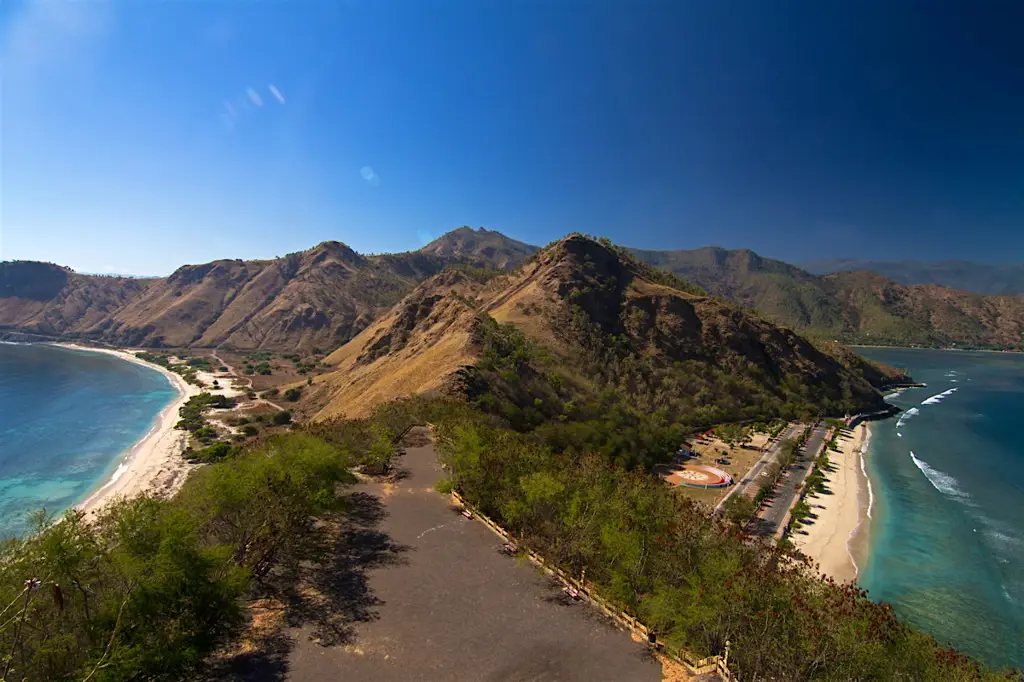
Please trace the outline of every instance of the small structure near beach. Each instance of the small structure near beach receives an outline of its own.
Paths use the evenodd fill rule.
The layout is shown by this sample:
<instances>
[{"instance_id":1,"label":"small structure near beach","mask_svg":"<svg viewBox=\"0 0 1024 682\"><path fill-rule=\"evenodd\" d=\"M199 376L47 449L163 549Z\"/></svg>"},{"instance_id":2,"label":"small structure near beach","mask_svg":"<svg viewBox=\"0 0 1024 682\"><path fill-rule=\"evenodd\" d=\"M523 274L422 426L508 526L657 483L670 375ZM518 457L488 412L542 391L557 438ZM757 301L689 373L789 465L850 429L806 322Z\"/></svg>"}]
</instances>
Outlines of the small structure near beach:
<instances>
[{"instance_id":1,"label":"small structure near beach","mask_svg":"<svg viewBox=\"0 0 1024 682\"><path fill-rule=\"evenodd\" d=\"M664 476L664 480L674 486L683 486L701 488L721 488L732 484L733 480L728 473L715 467L697 464L688 464L675 468L672 472Z\"/></svg>"}]
</instances>

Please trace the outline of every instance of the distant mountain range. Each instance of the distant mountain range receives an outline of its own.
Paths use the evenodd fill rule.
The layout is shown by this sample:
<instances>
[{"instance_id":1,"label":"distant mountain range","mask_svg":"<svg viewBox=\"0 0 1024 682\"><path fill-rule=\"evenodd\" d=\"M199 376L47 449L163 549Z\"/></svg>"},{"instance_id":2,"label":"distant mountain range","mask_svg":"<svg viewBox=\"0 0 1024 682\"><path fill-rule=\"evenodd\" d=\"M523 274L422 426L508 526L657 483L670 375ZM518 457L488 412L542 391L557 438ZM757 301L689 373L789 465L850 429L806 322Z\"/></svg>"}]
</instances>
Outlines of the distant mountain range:
<instances>
[{"instance_id":1,"label":"distant mountain range","mask_svg":"<svg viewBox=\"0 0 1024 682\"><path fill-rule=\"evenodd\" d=\"M239 349L334 350L366 329L423 282L453 268L477 278L489 272L513 270L535 256L539 249L494 231L464 227L448 233L415 252L362 256L340 242L325 242L309 250L270 260L222 260L200 265L186 265L164 278L142 279L78 274L54 264L20 261L0 263L0 337L88 339L119 345L158 347L231 347ZM851 271L821 276L747 250L708 249L664 251L629 250L635 258L700 287L711 294L741 304L773 322L819 340L837 340L848 343L1007 348L1021 348L1024 329L1024 297L984 295L930 285L906 285L873 272Z\"/></svg>"},{"instance_id":2,"label":"distant mountain range","mask_svg":"<svg viewBox=\"0 0 1024 682\"><path fill-rule=\"evenodd\" d=\"M813 274L823 275L851 271L870 271L905 285L930 284L983 294L1004 295L1016 295L1024 293L1024 264L996 265L953 260L937 262L927 262L910 260L896 261L878 261L847 259L826 259L799 263L803 269Z\"/></svg>"},{"instance_id":3,"label":"distant mountain range","mask_svg":"<svg viewBox=\"0 0 1024 682\"><path fill-rule=\"evenodd\" d=\"M855 270L820 276L780 261L760 257L752 251L709 247L690 251L633 251L637 256L705 288L711 293L731 299L757 310L771 320L815 337L838 339L846 343L1021 349L1024 330L1024 297L985 295L928 284L905 285L873 272Z\"/></svg>"}]
</instances>

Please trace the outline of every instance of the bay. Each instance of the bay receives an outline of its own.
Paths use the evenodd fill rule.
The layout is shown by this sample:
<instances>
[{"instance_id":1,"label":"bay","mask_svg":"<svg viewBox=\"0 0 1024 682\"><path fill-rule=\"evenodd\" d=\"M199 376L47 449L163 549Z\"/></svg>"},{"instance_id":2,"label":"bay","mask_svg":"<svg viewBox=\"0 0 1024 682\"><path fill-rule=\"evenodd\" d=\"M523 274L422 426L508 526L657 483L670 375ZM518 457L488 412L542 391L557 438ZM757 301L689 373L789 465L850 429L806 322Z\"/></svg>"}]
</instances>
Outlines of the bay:
<instances>
[{"instance_id":1,"label":"bay","mask_svg":"<svg viewBox=\"0 0 1024 682\"><path fill-rule=\"evenodd\" d=\"M160 412L178 395L166 377L156 370L109 355L54 346L0 343L0 536L9 537L29 529L28 515L43 508L56 515L80 502L113 474L124 455L150 430Z\"/></svg>"}]
</instances>

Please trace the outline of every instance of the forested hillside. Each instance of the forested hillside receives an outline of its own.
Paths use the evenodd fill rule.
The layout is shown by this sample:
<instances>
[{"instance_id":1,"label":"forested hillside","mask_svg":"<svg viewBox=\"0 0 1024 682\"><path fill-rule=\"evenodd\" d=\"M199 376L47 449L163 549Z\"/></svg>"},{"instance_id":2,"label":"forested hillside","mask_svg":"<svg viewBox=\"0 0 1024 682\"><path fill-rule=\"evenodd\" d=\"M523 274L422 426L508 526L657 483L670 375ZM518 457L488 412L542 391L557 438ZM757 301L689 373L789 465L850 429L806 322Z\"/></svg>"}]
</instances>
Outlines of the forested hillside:
<instances>
[{"instance_id":1,"label":"forested hillside","mask_svg":"<svg viewBox=\"0 0 1024 682\"><path fill-rule=\"evenodd\" d=\"M800 267L813 274L824 275L852 271L870 271L905 285L932 284L953 289L989 295L1015 295L1024 294L1024 264L995 264L953 260L949 261L929 262L912 260L888 261L843 259L826 259L799 263Z\"/></svg>"},{"instance_id":2,"label":"forested hillside","mask_svg":"<svg viewBox=\"0 0 1024 682\"><path fill-rule=\"evenodd\" d=\"M691 251L633 251L637 257L698 284L714 294L726 297L756 310L773 321L817 338L864 344L942 346L1019 349L1024 347L1024 298L1017 296L988 296L931 285L906 286L875 273L860 271L817 276L780 261L763 258L748 250L732 251L710 247Z\"/></svg>"}]
</instances>

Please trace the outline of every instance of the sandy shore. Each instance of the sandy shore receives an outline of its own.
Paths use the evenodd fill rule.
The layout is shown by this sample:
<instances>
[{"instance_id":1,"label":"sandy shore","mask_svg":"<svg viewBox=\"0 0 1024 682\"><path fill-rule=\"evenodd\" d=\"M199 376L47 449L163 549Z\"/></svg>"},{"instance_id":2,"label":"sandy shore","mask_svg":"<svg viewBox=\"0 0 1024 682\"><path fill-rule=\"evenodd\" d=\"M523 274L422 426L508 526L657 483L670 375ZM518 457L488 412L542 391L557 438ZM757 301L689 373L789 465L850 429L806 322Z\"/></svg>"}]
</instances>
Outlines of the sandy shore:
<instances>
[{"instance_id":1,"label":"sandy shore","mask_svg":"<svg viewBox=\"0 0 1024 682\"><path fill-rule=\"evenodd\" d=\"M860 455L868 440L868 425L860 424L852 431L844 431L838 442L840 452L830 451L829 456L833 471L827 473L827 488L833 494L819 494L808 496L807 501L818 518L801 529L805 533L796 533L792 537L795 546L818 563L822 572L841 582L855 580L859 572L850 546L854 539L862 530L868 507L868 489L861 469Z\"/></svg>"},{"instance_id":2,"label":"sandy shore","mask_svg":"<svg viewBox=\"0 0 1024 682\"><path fill-rule=\"evenodd\" d=\"M160 413L146 436L134 445L115 471L111 478L76 507L90 515L117 498L134 496L145 493L164 495L173 494L184 482L191 465L181 456L186 444L187 433L173 429L179 418L179 409L190 397L199 393L199 388L186 383L181 377L159 366L144 362L128 351L101 349L69 344L55 344L78 350L111 354L128 361L143 365L161 372L169 379L178 392L178 397Z\"/></svg>"}]
</instances>

